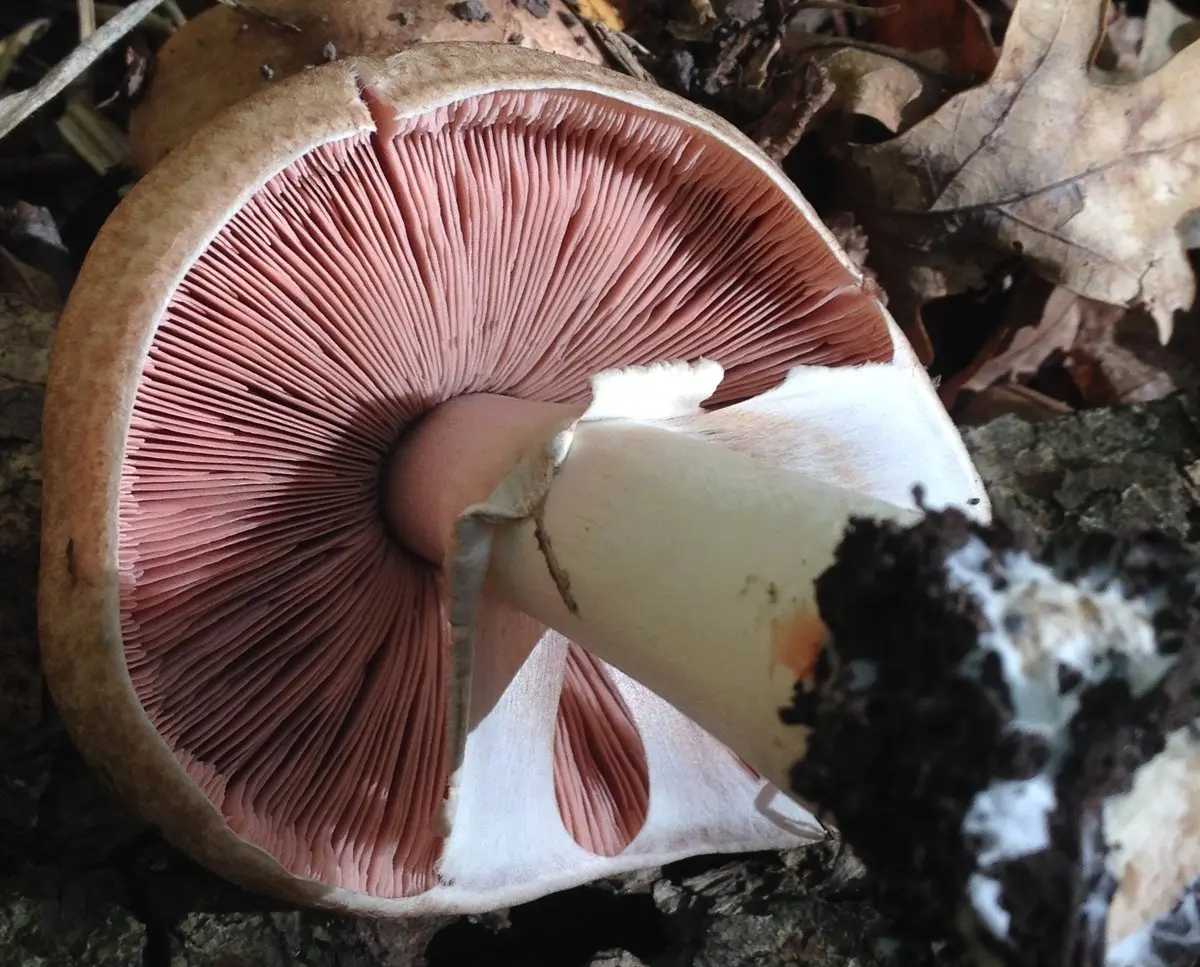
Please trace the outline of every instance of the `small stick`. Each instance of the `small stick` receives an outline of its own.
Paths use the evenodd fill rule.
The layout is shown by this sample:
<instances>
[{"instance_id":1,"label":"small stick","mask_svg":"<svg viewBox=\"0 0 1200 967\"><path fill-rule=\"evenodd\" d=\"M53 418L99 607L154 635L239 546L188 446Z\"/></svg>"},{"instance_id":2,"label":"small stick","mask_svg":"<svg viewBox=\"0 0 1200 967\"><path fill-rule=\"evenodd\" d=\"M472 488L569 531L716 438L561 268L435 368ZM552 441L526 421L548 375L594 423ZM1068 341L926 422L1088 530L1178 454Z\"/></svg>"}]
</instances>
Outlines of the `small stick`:
<instances>
[{"instance_id":1,"label":"small stick","mask_svg":"<svg viewBox=\"0 0 1200 967\"><path fill-rule=\"evenodd\" d=\"M631 76L648 83L657 84L656 80L637 59L636 54L650 55L645 47L623 32L614 29L601 21L584 16L575 0L565 0L568 7L614 64Z\"/></svg>"},{"instance_id":2,"label":"small stick","mask_svg":"<svg viewBox=\"0 0 1200 967\"><path fill-rule=\"evenodd\" d=\"M77 0L77 8L78 12L80 41L85 43L90 36L94 34L97 28L97 22L96 11L93 0Z\"/></svg>"},{"instance_id":3,"label":"small stick","mask_svg":"<svg viewBox=\"0 0 1200 967\"><path fill-rule=\"evenodd\" d=\"M797 145L819 111L829 102L834 90L834 85L824 68L809 59L801 68L772 108L757 124L753 134L756 143L777 164L781 164Z\"/></svg>"},{"instance_id":4,"label":"small stick","mask_svg":"<svg viewBox=\"0 0 1200 967\"><path fill-rule=\"evenodd\" d=\"M170 0L164 0L162 7L163 13L157 13L147 14L140 24L143 28L167 35L172 34L178 25L171 16L165 15L171 5ZM113 3L98 2L94 5L98 24L103 24L120 14L124 7Z\"/></svg>"},{"instance_id":5,"label":"small stick","mask_svg":"<svg viewBox=\"0 0 1200 967\"><path fill-rule=\"evenodd\" d=\"M186 24L187 18L182 11L175 0L164 0L163 6L163 10L174 27L181 27Z\"/></svg>"}]
</instances>

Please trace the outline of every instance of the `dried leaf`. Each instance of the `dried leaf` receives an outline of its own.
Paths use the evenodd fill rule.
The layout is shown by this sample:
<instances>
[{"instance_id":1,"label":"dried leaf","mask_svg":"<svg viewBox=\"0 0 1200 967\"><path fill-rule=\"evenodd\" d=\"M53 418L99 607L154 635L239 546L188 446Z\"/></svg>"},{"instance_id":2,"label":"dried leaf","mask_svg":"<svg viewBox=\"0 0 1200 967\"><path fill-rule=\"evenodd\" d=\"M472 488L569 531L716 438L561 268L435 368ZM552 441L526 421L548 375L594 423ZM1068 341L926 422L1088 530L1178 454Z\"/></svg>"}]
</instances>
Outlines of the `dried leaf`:
<instances>
[{"instance_id":1,"label":"dried leaf","mask_svg":"<svg viewBox=\"0 0 1200 967\"><path fill-rule=\"evenodd\" d=\"M638 59L636 53L623 33L610 27L605 23L598 20L594 21L583 18L589 32L599 45L615 64L622 68L629 75L647 83L654 84L655 80Z\"/></svg>"},{"instance_id":2,"label":"dried leaf","mask_svg":"<svg viewBox=\"0 0 1200 967\"><path fill-rule=\"evenodd\" d=\"M76 266L63 242L53 216L46 208L19 201L10 208L0 207L0 249L5 253L0 269L0 291L18 295L27 302L46 307L58 307L73 283ZM54 291L44 283L47 278L51 281Z\"/></svg>"},{"instance_id":3,"label":"dried leaf","mask_svg":"<svg viewBox=\"0 0 1200 967\"><path fill-rule=\"evenodd\" d=\"M1187 15L1167 0L1150 0L1144 22L1144 31L1137 64L1134 72L1138 76L1147 76L1165 65L1171 58L1200 37L1200 21Z\"/></svg>"},{"instance_id":4,"label":"dried leaf","mask_svg":"<svg viewBox=\"0 0 1200 967\"><path fill-rule=\"evenodd\" d=\"M1182 337L1194 337L1194 326L1164 347L1158 340L1153 321L1144 313L1080 299L1080 329L1064 368L1088 405L1105 406L1151 401L1181 390L1190 390L1200 386L1200 371L1194 361L1196 346L1187 346Z\"/></svg>"},{"instance_id":5,"label":"dried leaf","mask_svg":"<svg viewBox=\"0 0 1200 967\"><path fill-rule=\"evenodd\" d=\"M810 61L801 66L793 75L787 86L764 117L760 119L752 131L755 142L776 164L781 164L796 146L816 115L831 97L834 87L828 75L820 65Z\"/></svg>"},{"instance_id":6,"label":"dried leaf","mask_svg":"<svg viewBox=\"0 0 1200 967\"><path fill-rule=\"evenodd\" d=\"M14 385L32 387L45 383L48 370L50 345L56 314L54 307L40 307L7 293L0 293L0 346L4 347L0 355L0 389L11 390ZM52 317L46 320L47 312Z\"/></svg>"},{"instance_id":7,"label":"dried leaf","mask_svg":"<svg viewBox=\"0 0 1200 967\"><path fill-rule=\"evenodd\" d=\"M66 249L54 217L48 208L19 200L10 208L0 209L0 232L6 240L32 240L50 249L65 253Z\"/></svg>"},{"instance_id":8,"label":"dried leaf","mask_svg":"<svg viewBox=\"0 0 1200 967\"><path fill-rule=\"evenodd\" d=\"M891 142L857 149L852 155L874 193L876 208L866 220L887 287L906 288L911 303L978 285L984 272L1002 258L1023 255L1041 275L1084 296L1119 305L1143 305L1153 314L1163 340L1170 337L1173 312L1192 305L1196 283L1175 228L1186 213L1200 207L1200 114L1195 101L1195 79L1200 73L1200 44L1191 44L1152 76L1121 84L1093 78L1088 69L1104 24L1105 0L1018 0L998 65L988 83L952 98L937 112Z\"/></svg>"},{"instance_id":9,"label":"dried leaf","mask_svg":"<svg viewBox=\"0 0 1200 967\"><path fill-rule=\"evenodd\" d=\"M928 74L924 74L908 64L874 51L853 47L818 49L810 55L812 60L826 71L834 85L830 106L841 113L869 117L879 122L890 132L897 133L929 114L942 102L944 94Z\"/></svg>"},{"instance_id":10,"label":"dried leaf","mask_svg":"<svg viewBox=\"0 0 1200 967\"><path fill-rule=\"evenodd\" d=\"M1060 286L1052 290L1045 300L1038 317L1028 324L1006 327L1006 343L1000 351L980 365L963 385L963 389L978 392L995 383L1005 381L1012 382L1034 375L1045 363L1059 353L1065 354L1072 348L1080 327L1080 300L1077 295Z\"/></svg>"},{"instance_id":11,"label":"dried leaf","mask_svg":"<svg viewBox=\"0 0 1200 967\"><path fill-rule=\"evenodd\" d=\"M49 18L40 18L31 21L4 37L0 39L0 88L4 85L17 59L28 47L45 34L52 23Z\"/></svg>"},{"instance_id":12,"label":"dried leaf","mask_svg":"<svg viewBox=\"0 0 1200 967\"><path fill-rule=\"evenodd\" d=\"M962 425L978 425L989 422L1001 416L1014 414L1025 422L1036 423L1070 413L1072 409L1069 405L1027 386L1019 384L1002 384L993 386L974 396L956 414L956 420Z\"/></svg>"},{"instance_id":13,"label":"dried leaf","mask_svg":"<svg viewBox=\"0 0 1200 967\"><path fill-rule=\"evenodd\" d=\"M16 298L35 308L53 311L61 309L62 301L56 281L49 274L33 267L18 258L5 247L0 246L0 296ZM4 352L0 349L0 362L4 361Z\"/></svg>"},{"instance_id":14,"label":"dried leaf","mask_svg":"<svg viewBox=\"0 0 1200 967\"><path fill-rule=\"evenodd\" d=\"M868 18L865 26L866 36L870 41L914 53L935 49L943 50L948 57L947 70L953 74L971 74L988 75L997 63L997 53L982 14L971 0L868 0L868 7L895 8L885 15Z\"/></svg>"},{"instance_id":15,"label":"dried leaf","mask_svg":"<svg viewBox=\"0 0 1200 967\"><path fill-rule=\"evenodd\" d=\"M128 140L120 129L103 115L87 99L73 98L68 101L63 113L55 122L61 136L101 177L112 169L127 162L129 157Z\"/></svg>"}]
</instances>

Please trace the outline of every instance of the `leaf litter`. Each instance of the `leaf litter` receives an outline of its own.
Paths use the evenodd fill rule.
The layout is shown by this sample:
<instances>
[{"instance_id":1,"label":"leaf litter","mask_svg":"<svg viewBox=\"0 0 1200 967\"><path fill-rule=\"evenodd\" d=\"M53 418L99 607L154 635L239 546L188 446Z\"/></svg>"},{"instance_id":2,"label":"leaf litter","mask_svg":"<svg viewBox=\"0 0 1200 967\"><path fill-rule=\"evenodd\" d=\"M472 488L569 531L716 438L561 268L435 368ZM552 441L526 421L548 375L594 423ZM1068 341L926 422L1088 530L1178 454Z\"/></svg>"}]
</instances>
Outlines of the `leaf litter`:
<instances>
[{"instance_id":1,"label":"leaf litter","mask_svg":"<svg viewBox=\"0 0 1200 967\"><path fill-rule=\"evenodd\" d=\"M571 0L570 5L610 57L612 67L687 95L737 124L787 170L851 248L940 382L943 399L955 414L1008 405L1020 410L1102 405L1192 386L1191 339L1145 344L1147 320L1161 338L1195 326L1195 275L1184 249L1200 244L1200 111L1193 109L1193 77L1200 77L1200 20L1167 0L856 0ZM0 140L0 207L31 204L60 222L70 264L77 264L98 225L136 176L123 149L130 107L154 82L154 55L172 29L219 0L91 4L91 0L23 0L0 15L0 105L24 112L21 124ZM49 298L42 267L25 263L10 244L4 254L6 284ZM78 17L94 6L96 31L80 36ZM396 0L391 17L405 16L413 0ZM934 330L923 325L931 312L942 320ZM62 290L62 266L55 265L55 289Z\"/></svg>"},{"instance_id":2,"label":"leaf litter","mask_svg":"<svg viewBox=\"0 0 1200 967\"><path fill-rule=\"evenodd\" d=\"M1200 113L1195 108L1193 87L1200 70L1200 45L1191 44L1145 77L1130 79L1096 73L1090 67L1102 36L1106 6L1103 0L1019 0L1013 11L997 66L987 82L953 97L930 116L889 142L852 148L850 155L869 207L862 211L886 288L911 311L924 302L980 285L986 273L1015 255L1050 280L1084 296L1117 305L1146 307L1165 341L1170 336L1174 313L1192 306L1196 283L1176 226L1200 204Z\"/></svg>"},{"instance_id":3,"label":"leaf litter","mask_svg":"<svg viewBox=\"0 0 1200 967\"><path fill-rule=\"evenodd\" d=\"M655 80L729 117L794 174L827 220L857 222L873 270L894 311L928 362L936 360L944 378L960 376L988 346L1002 347L1015 330L979 334L977 352L955 360L921 329L929 302L986 289L1005 273L1026 268L1083 299L1150 312L1164 338L1195 299L1195 281L1183 246L1200 244L1199 183L1200 113L1193 109L1189 78L1200 75L1199 23L1167 0L1152 0L1143 12L1098 0L868 0L860 4L814 0L729 0L608 4L599 0L573 5L614 55L614 68ZM4 107L34 104L55 114L58 138L42 132L29 152L27 124L0 143L0 175L14 155L54 157L60 169L64 152L84 158L102 177L116 170L132 181L121 146L128 105L152 79L152 61L173 19L156 14L154 30L144 24L151 4L108 5L99 30L48 58L43 37L73 12L62 1L25 0L22 23L1 23ZM44 104L43 91L65 83L62 65L91 63L107 73L98 104L79 94L77 77ZM983 371L991 372L1011 359L1028 360L1020 338ZM981 391L975 379L957 379L964 394ZM1026 325L1040 334L1048 323L1035 313ZM203 10L213 0L192 0L187 11ZM802 169L833 166L814 180ZM97 33L113 49L96 53ZM42 60L30 84L31 54ZM1025 361L1009 377L1027 379ZM158 5L181 21L178 6Z\"/></svg>"}]
</instances>

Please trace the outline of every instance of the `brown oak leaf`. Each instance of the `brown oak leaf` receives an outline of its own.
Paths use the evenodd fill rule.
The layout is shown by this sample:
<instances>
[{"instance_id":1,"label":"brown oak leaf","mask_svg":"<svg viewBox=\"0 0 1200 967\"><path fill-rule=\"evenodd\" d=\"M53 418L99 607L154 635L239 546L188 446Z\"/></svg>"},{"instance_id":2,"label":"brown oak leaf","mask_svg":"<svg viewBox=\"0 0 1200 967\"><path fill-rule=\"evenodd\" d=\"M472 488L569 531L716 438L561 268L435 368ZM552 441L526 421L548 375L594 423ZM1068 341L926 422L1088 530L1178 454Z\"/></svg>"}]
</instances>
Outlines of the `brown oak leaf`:
<instances>
[{"instance_id":1,"label":"brown oak leaf","mask_svg":"<svg viewBox=\"0 0 1200 967\"><path fill-rule=\"evenodd\" d=\"M989 74L996 62L996 53L983 16L973 0L869 0L867 5L881 11L883 15L867 18L865 28L866 38L876 43L916 53L936 49L944 51L948 59L945 70L953 74Z\"/></svg>"},{"instance_id":2,"label":"brown oak leaf","mask_svg":"<svg viewBox=\"0 0 1200 967\"><path fill-rule=\"evenodd\" d=\"M880 276L904 322L912 323L921 302L980 284L987 270L1005 258L1024 257L1042 276L1083 296L1118 305L1143 305L1153 316L1164 342L1171 333L1173 312L1192 305L1196 283L1176 228L1184 215L1200 208L1200 104L1195 93L1200 71L1200 42L1189 45L1151 75L1129 81L1090 70L1104 28L1106 0L1017 0L997 66L986 83L958 95L896 139L852 151L874 209L859 212L870 234Z\"/></svg>"},{"instance_id":3,"label":"brown oak leaf","mask_svg":"<svg viewBox=\"0 0 1200 967\"><path fill-rule=\"evenodd\" d=\"M938 84L912 64L895 59L877 51L853 47L816 49L808 55L810 60L826 71L832 83L832 95L829 101L830 108L845 115L859 115L875 119L891 133L897 133L928 115L944 101L945 96Z\"/></svg>"},{"instance_id":4,"label":"brown oak leaf","mask_svg":"<svg viewBox=\"0 0 1200 967\"><path fill-rule=\"evenodd\" d=\"M982 358L962 377L961 389L977 393L998 382L1017 382L1034 375L1052 358L1065 354L1072 348L1080 327L1080 298L1065 288L1053 287L1037 277L1030 277L1017 293L994 337L997 351ZM955 380L944 380L941 389L943 400Z\"/></svg>"}]
</instances>

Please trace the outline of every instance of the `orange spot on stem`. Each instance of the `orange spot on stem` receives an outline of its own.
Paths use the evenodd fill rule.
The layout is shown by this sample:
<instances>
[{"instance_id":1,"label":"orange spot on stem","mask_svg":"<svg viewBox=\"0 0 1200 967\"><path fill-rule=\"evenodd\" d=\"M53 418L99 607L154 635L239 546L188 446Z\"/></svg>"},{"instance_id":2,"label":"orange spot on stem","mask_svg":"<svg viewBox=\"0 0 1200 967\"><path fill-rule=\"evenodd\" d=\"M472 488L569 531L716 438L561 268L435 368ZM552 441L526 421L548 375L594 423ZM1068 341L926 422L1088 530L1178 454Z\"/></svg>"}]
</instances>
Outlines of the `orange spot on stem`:
<instances>
[{"instance_id":1,"label":"orange spot on stem","mask_svg":"<svg viewBox=\"0 0 1200 967\"><path fill-rule=\"evenodd\" d=\"M784 666L791 670L798 680L807 680L811 678L826 635L826 627L817 615L809 611L800 611L773 619L772 628L771 660L773 666Z\"/></svg>"}]
</instances>

